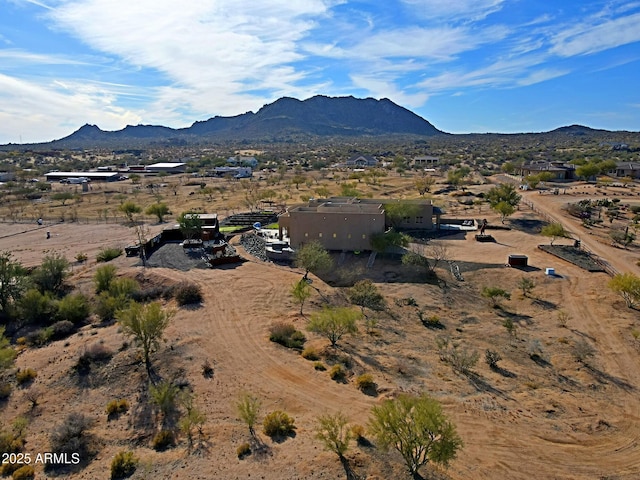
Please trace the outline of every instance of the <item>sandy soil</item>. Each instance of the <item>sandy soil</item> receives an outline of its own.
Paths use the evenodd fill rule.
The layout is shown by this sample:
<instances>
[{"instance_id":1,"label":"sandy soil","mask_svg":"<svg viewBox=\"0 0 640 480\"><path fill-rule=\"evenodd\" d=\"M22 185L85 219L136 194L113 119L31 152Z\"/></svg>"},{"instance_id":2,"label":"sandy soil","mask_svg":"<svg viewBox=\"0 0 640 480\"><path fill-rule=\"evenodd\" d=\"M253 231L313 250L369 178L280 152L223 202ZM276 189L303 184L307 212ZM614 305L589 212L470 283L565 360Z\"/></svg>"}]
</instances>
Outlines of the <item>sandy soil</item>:
<instances>
[{"instance_id":1,"label":"sandy soil","mask_svg":"<svg viewBox=\"0 0 640 480\"><path fill-rule=\"evenodd\" d=\"M288 291L302 272L253 260L220 269L183 272L158 268L148 269L146 275L158 282L196 281L203 289L206 300L201 308L179 310L167 332L167 340L153 361L164 378L186 378L197 395L197 403L207 414L208 451L188 456L183 444L162 454L147 448L155 426L145 407L145 371L136 361L133 347L118 351L125 340L116 325L106 327L88 326L66 341L21 352L16 365L37 369L38 377L30 388L43 391L41 404L30 415L27 451L47 451L48 432L69 411L82 410L96 419L97 456L73 478L107 478L108 463L119 450L134 448L142 463L133 478L262 478L267 479L346 478L336 456L322 451L312 434L316 415L343 410L353 422L365 425L372 405L399 392L427 392L441 400L466 444L442 477L462 480L547 478L551 479L640 478L638 342L631 335L639 316L606 288L607 274L586 272L536 248L549 240L529 232L492 231L497 243L477 243L472 234L444 239L454 261L493 264L491 268L463 269L464 282L457 282L446 269L438 272L447 285L415 283L378 283L388 301L391 314L379 313L376 336L362 332L340 342L341 354L352 358L352 375L345 385L334 382L298 355L268 341L268 327L276 321L289 321L304 331L307 317L299 316ZM236 417L232 403L243 390L262 398L262 414L281 408L296 418L297 434L279 444L261 435L268 453L239 460L234 452L239 444L250 439L246 428ZM37 263L33 258L54 247L89 253L99 249L101 236L96 226L66 225L48 246L41 230L0 239L0 250L11 249L21 261ZM408 478L398 455L355 445L347 455L356 474L369 479ZM482 355L473 377L459 376L439 360L434 340L443 334ZM83 383L70 373L82 349L100 341L114 351L113 359ZM632 263L620 251L581 235L582 240L622 271ZM496 285L512 292L512 298L493 310L480 295L481 287ZM0 414L5 422L28 410L23 391L16 390ZM354 375L370 371L379 385L378 397L367 396L354 387ZM559 206L565 198L530 193L526 197L560 220ZM131 412L107 423L104 406L115 397L129 399ZM576 361L571 351L581 338L593 346L598 353L585 364ZM418 310L441 317L444 330L427 330L418 319ZM527 254L531 268L525 270L503 267L510 253ZM497 350L503 357L500 371L493 371L482 361L485 349ZM82 289L90 290L91 268L76 271L72 281ZM515 285L523 275L536 281L532 296L524 297ZM115 262L122 273L138 274L133 260L121 257ZM330 297L340 293L314 276L314 286ZM126 228L107 225L108 232L127 244ZM517 324L517 337L510 337L501 323L509 317ZM216 371L212 379L203 378L200 365L208 359ZM513 219L537 219L533 211L522 208ZM305 313L311 313L325 303L315 294ZM309 343L325 348L325 340L308 333ZM558 326L558 311L569 314L567 326ZM399 299L414 297L419 307L403 306ZM558 275L552 278L543 274L546 267L554 267ZM532 351L541 352L541 361L531 359Z\"/></svg>"}]
</instances>

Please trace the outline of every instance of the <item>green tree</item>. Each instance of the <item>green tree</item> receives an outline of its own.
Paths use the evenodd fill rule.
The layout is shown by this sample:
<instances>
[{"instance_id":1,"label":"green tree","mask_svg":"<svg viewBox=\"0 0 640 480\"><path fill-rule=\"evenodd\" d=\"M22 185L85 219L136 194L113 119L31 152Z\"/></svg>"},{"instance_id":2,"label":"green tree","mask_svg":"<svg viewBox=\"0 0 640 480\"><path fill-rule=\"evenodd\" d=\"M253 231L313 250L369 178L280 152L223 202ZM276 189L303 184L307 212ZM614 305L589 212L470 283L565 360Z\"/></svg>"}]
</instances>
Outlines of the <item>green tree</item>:
<instances>
[{"instance_id":1,"label":"green tree","mask_svg":"<svg viewBox=\"0 0 640 480\"><path fill-rule=\"evenodd\" d=\"M155 215L158 219L158 223L163 223L164 219L164 215L165 216L171 213L168 207L165 203L155 203L149 206L148 206L145 212L148 215Z\"/></svg>"},{"instance_id":2,"label":"green tree","mask_svg":"<svg viewBox=\"0 0 640 480\"><path fill-rule=\"evenodd\" d=\"M302 279L295 283L294 283L291 289L291 293L294 298L300 305L300 314L303 315L303 307L305 302L311 295L311 288L305 279Z\"/></svg>"},{"instance_id":3,"label":"green tree","mask_svg":"<svg viewBox=\"0 0 640 480\"><path fill-rule=\"evenodd\" d=\"M151 364L150 355L157 349L167 327L173 315L172 311L164 310L159 302L154 302L144 305L132 301L127 308L116 313L116 317L122 328L124 334L133 337L135 342L139 345L143 352L144 361L149 376L151 372Z\"/></svg>"},{"instance_id":4,"label":"green tree","mask_svg":"<svg viewBox=\"0 0 640 480\"><path fill-rule=\"evenodd\" d=\"M7 313L10 306L20 299L27 286L27 282L26 271L19 262L13 262L11 252L5 251L0 254L0 311Z\"/></svg>"},{"instance_id":5,"label":"green tree","mask_svg":"<svg viewBox=\"0 0 640 480\"><path fill-rule=\"evenodd\" d=\"M89 302L86 296L81 293L77 293L75 294L67 295L58 302L57 309L57 317L61 320L68 320L75 324L82 322L89 316L91 310Z\"/></svg>"},{"instance_id":6,"label":"green tree","mask_svg":"<svg viewBox=\"0 0 640 480\"><path fill-rule=\"evenodd\" d=\"M10 367L15 359L17 354L11 345L9 339L5 337L5 326L0 326L0 371L5 370Z\"/></svg>"},{"instance_id":7,"label":"green tree","mask_svg":"<svg viewBox=\"0 0 640 480\"><path fill-rule=\"evenodd\" d=\"M126 201L119 206L117 209L125 215L130 223L133 224L134 220L133 215L141 213L142 210L140 206L130 201Z\"/></svg>"},{"instance_id":8,"label":"green tree","mask_svg":"<svg viewBox=\"0 0 640 480\"><path fill-rule=\"evenodd\" d=\"M384 208L386 220L392 227L397 228L401 225L404 219L408 217L414 217L420 214L421 209L420 205L413 203L399 201L395 202L384 203Z\"/></svg>"},{"instance_id":9,"label":"green tree","mask_svg":"<svg viewBox=\"0 0 640 480\"><path fill-rule=\"evenodd\" d=\"M111 283L116 277L117 270L115 266L111 265L102 265L97 268L95 272L93 277L95 288L96 293L110 290Z\"/></svg>"},{"instance_id":10,"label":"green tree","mask_svg":"<svg viewBox=\"0 0 640 480\"><path fill-rule=\"evenodd\" d=\"M17 303L17 308L20 320L27 324L51 323L51 318L56 314L56 304L50 292L41 293L38 289L28 289L22 296Z\"/></svg>"},{"instance_id":11,"label":"green tree","mask_svg":"<svg viewBox=\"0 0 640 480\"><path fill-rule=\"evenodd\" d=\"M609 281L608 286L611 290L620 295L624 300L628 308L634 308L636 304L640 299L640 277L639 277L632 273L624 273L620 274L617 274Z\"/></svg>"},{"instance_id":12,"label":"green tree","mask_svg":"<svg viewBox=\"0 0 640 480\"><path fill-rule=\"evenodd\" d=\"M199 237L201 233L203 225L203 222L200 217L197 213L188 212L184 212L179 215L177 220L181 231L185 238L189 240Z\"/></svg>"},{"instance_id":13,"label":"green tree","mask_svg":"<svg viewBox=\"0 0 640 480\"><path fill-rule=\"evenodd\" d=\"M488 201L492 209L493 208L502 202L504 202L513 207L517 207L522 197L517 192L516 187L512 184L506 183L502 183L491 188L487 193L485 197Z\"/></svg>"},{"instance_id":14,"label":"green tree","mask_svg":"<svg viewBox=\"0 0 640 480\"><path fill-rule=\"evenodd\" d=\"M392 228L385 232L372 234L370 240L371 247L376 253L383 254L388 248L397 247L406 248L409 244L410 240L409 236Z\"/></svg>"},{"instance_id":15,"label":"green tree","mask_svg":"<svg viewBox=\"0 0 640 480\"><path fill-rule=\"evenodd\" d=\"M68 271L70 265L67 259L60 254L56 253L45 256L40 266L31 275L32 279L42 292L46 292L59 293L69 272Z\"/></svg>"},{"instance_id":16,"label":"green tree","mask_svg":"<svg viewBox=\"0 0 640 480\"><path fill-rule=\"evenodd\" d=\"M51 195L51 199L55 201L60 201L62 206L64 206L67 201L72 199L74 198L74 194L70 192L56 192Z\"/></svg>"},{"instance_id":17,"label":"green tree","mask_svg":"<svg viewBox=\"0 0 640 480\"><path fill-rule=\"evenodd\" d=\"M511 216L515 212L516 208L505 201L502 201L492 207L496 212L500 214L501 218L501 222L503 225L507 216Z\"/></svg>"},{"instance_id":18,"label":"green tree","mask_svg":"<svg viewBox=\"0 0 640 480\"><path fill-rule=\"evenodd\" d=\"M500 288L496 287L484 287L482 290L481 295L486 298L490 301L493 307L497 307L499 304L499 300L502 298L509 300L510 298L510 293Z\"/></svg>"},{"instance_id":19,"label":"green tree","mask_svg":"<svg viewBox=\"0 0 640 480\"><path fill-rule=\"evenodd\" d=\"M138 174L134 173L129 175L129 179L130 179L132 184L136 185L140 183L141 180L141 176Z\"/></svg>"},{"instance_id":20,"label":"green tree","mask_svg":"<svg viewBox=\"0 0 640 480\"><path fill-rule=\"evenodd\" d=\"M351 303L361 307L362 314L366 317L365 308L368 308L375 311L385 310L386 302L383 296L379 291L375 284L370 280L366 279L356 282L348 291L348 296Z\"/></svg>"},{"instance_id":21,"label":"green tree","mask_svg":"<svg viewBox=\"0 0 640 480\"><path fill-rule=\"evenodd\" d=\"M522 292L525 297L529 295L532 291L535 286L535 285L534 281L527 277L521 277L517 284L518 288L519 288L523 291Z\"/></svg>"},{"instance_id":22,"label":"green tree","mask_svg":"<svg viewBox=\"0 0 640 480\"><path fill-rule=\"evenodd\" d=\"M442 262L446 262L450 257L447 247L444 243L436 241L432 241L427 244L417 244L413 247L414 251L407 252L402 258L402 263L406 265L414 265L425 268L428 275L434 275L436 267Z\"/></svg>"},{"instance_id":23,"label":"green tree","mask_svg":"<svg viewBox=\"0 0 640 480\"><path fill-rule=\"evenodd\" d=\"M344 460L344 455L349 448L349 444L353 437L352 432L345 415L341 412L334 415L327 414L318 417L315 432L315 438L321 442L325 450L336 453L341 460Z\"/></svg>"},{"instance_id":24,"label":"green tree","mask_svg":"<svg viewBox=\"0 0 640 480\"><path fill-rule=\"evenodd\" d=\"M316 240L305 244L298 249L295 260L296 266L305 270L305 280L307 277L309 272L318 273L329 269L332 265L333 261L329 253L320 242Z\"/></svg>"},{"instance_id":25,"label":"green tree","mask_svg":"<svg viewBox=\"0 0 640 480\"><path fill-rule=\"evenodd\" d=\"M356 321L361 315L350 308L342 307L325 307L323 310L313 315L307 327L309 331L320 334L328 339L334 348L343 335L357 333L357 328Z\"/></svg>"},{"instance_id":26,"label":"green tree","mask_svg":"<svg viewBox=\"0 0 640 480\"><path fill-rule=\"evenodd\" d=\"M414 185L420 195L422 196L426 193L430 192L430 191L434 184L435 186L436 180L433 176L424 176L417 177L414 181Z\"/></svg>"},{"instance_id":27,"label":"green tree","mask_svg":"<svg viewBox=\"0 0 640 480\"><path fill-rule=\"evenodd\" d=\"M600 173L600 168L598 164L592 162L576 167L576 175L587 180L590 178L594 177Z\"/></svg>"},{"instance_id":28,"label":"green tree","mask_svg":"<svg viewBox=\"0 0 640 480\"><path fill-rule=\"evenodd\" d=\"M554 242L557 238L566 238L570 235L561 223L551 223L544 226L541 230L541 235L551 238L550 243L552 246Z\"/></svg>"},{"instance_id":29,"label":"green tree","mask_svg":"<svg viewBox=\"0 0 640 480\"><path fill-rule=\"evenodd\" d=\"M402 455L411 475L417 476L419 469L430 462L447 466L450 460L456 457L458 451L463 445L454 425L443 412L440 404L434 399L426 395L418 397L403 394L392 400L386 400L381 404L372 408L372 416L369 423L369 429L381 447L387 449L392 446Z\"/></svg>"},{"instance_id":30,"label":"green tree","mask_svg":"<svg viewBox=\"0 0 640 480\"><path fill-rule=\"evenodd\" d=\"M240 394L240 396L236 404L236 408L238 415L243 422L247 424L250 434L255 437L255 432L254 428L257 422L258 417L261 405L261 403L258 398L247 393Z\"/></svg>"}]
</instances>

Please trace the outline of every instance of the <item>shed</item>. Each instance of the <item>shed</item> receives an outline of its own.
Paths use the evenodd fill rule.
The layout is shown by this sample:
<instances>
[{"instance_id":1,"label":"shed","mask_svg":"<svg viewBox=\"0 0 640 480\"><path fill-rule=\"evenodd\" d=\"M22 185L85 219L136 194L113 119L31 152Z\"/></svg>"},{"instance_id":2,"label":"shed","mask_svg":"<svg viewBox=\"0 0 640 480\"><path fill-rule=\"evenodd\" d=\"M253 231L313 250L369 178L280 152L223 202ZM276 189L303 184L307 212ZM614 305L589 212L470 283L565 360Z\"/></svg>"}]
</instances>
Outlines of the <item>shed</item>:
<instances>
[{"instance_id":1,"label":"shed","mask_svg":"<svg viewBox=\"0 0 640 480\"><path fill-rule=\"evenodd\" d=\"M523 267L528 265L528 258L526 255L516 254L511 254L508 258L508 265L514 267Z\"/></svg>"}]
</instances>

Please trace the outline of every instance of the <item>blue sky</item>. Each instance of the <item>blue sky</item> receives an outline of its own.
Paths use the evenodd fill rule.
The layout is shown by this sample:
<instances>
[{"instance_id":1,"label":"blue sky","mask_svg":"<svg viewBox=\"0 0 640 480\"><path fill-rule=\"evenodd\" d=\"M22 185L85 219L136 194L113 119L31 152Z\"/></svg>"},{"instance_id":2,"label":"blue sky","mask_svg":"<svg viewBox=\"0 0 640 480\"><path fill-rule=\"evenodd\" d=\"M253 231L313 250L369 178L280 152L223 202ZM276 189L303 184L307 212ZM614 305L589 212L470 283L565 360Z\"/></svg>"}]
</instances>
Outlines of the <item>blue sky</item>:
<instances>
[{"instance_id":1,"label":"blue sky","mask_svg":"<svg viewBox=\"0 0 640 480\"><path fill-rule=\"evenodd\" d=\"M182 127L218 115L235 115L254 110L285 95L301 99L316 95L388 98L424 117L440 129L451 133L546 131L573 123L614 130L640 131L640 1L418 0L181 0L0 0L0 144L48 141L68 135L87 122L106 130L119 130L127 125L148 124Z\"/></svg>"}]
</instances>

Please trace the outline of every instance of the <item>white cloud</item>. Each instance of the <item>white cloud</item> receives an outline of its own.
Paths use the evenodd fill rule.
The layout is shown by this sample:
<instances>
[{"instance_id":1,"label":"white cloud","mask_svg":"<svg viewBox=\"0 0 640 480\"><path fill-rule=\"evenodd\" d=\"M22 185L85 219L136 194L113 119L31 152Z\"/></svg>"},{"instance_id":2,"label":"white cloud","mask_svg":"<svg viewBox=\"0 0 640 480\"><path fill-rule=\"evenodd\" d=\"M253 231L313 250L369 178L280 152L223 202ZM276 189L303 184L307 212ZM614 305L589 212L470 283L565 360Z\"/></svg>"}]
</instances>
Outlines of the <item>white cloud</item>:
<instances>
[{"instance_id":1,"label":"white cloud","mask_svg":"<svg viewBox=\"0 0 640 480\"><path fill-rule=\"evenodd\" d=\"M552 41L553 45L551 52L560 56L565 57L595 53L620 46L640 41L640 12L629 16L606 21L595 25L590 22L582 23L556 35Z\"/></svg>"},{"instance_id":2,"label":"white cloud","mask_svg":"<svg viewBox=\"0 0 640 480\"><path fill-rule=\"evenodd\" d=\"M353 74L351 78L355 87L365 90L373 97L378 98L387 98L400 105L407 108L417 108L423 106L427 101L429 96L426 92L411 93L398 89L393 80L386 80L376 76L358 75Z\"/></svg>"},{"instance_id":3,"label":"white cloud","mask_svg":"<svg viewBox=\"0 0 640 480\"><path fill-rule=\"evenodd\" d=\"M407 0L402 0L415 14L423 18L458 18L476 21L484 18L493 13L500 11L505 0Z\"/></svg>"},{"instance_id":4,"label":"white cloud","mask_svg":"<svg viewBox=\"0 0 640 480\"><path fill-rule=\"evenodd\" d=\"M115 95L107 86L83 82L79 83L69 83L55 82L40 84L23 80L0 74L0 123L2 127L0 142L35 142L60 138L69 134L84 123L94 123L105 129L116 129L128 124L140 123L140 116L130 111L114 105Z\"/></svg>"}]
</instances>

